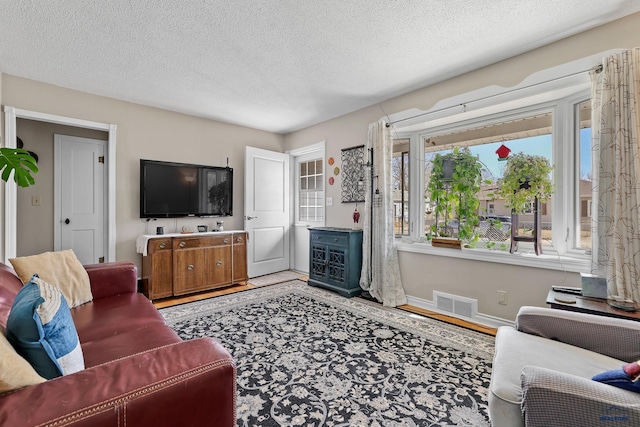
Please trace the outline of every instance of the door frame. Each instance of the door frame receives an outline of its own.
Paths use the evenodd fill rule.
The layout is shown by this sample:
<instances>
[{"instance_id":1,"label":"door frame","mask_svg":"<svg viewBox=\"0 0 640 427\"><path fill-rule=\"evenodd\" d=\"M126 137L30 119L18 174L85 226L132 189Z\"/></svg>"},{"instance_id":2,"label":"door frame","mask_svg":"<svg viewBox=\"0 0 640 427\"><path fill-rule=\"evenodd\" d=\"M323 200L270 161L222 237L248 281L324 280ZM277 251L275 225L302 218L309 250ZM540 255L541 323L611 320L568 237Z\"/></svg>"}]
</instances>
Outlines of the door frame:
<instances>
[{"instance_id":1,"label":"door frame","mask_svg":"<svg viewBox=\"0 0 640 427\"><path fill-rule=\"evenodd\" d=\"M106 174L107 190L105 211L106 237L108 250L106 254L105 262L115 261L116 233L116 137L117 125L90 121L78 119L4 106L5 120L5 148L16 148L16 119L20 118L70 126L108 132L108 139L106 145ZM4 244L3 259L6 264L10 258L16 257L17 245L17 185L12 179L4 184Z\"/></svg>"},{"instance_id":2,"label":"door frame","mask_svg":"<svg viewBox=\"0 0 640 427\"><path fill-rule=\"evenodd\" d=\"M324 170L326 169L326 139L320 142L295 149L285 151L285 154L291 155L290 168L291 184L289 189L290 193L290 200L293 201L290 205L290 220L291 228L294 229L295 223L295 209L297 209L297 205L295 201L295 184L292 180L296 179L295 163L295 157L312 153L317 152L320 154ZM290 260L294 260L295 252L295 238L294 233L290 233ZM325 202L325 210L324 221L326 225L326 199ZM325 187L325 200L327 195L327 190ZM326 175L325 173L325 184L326 182Z\"/></svg>"}]
</instances>

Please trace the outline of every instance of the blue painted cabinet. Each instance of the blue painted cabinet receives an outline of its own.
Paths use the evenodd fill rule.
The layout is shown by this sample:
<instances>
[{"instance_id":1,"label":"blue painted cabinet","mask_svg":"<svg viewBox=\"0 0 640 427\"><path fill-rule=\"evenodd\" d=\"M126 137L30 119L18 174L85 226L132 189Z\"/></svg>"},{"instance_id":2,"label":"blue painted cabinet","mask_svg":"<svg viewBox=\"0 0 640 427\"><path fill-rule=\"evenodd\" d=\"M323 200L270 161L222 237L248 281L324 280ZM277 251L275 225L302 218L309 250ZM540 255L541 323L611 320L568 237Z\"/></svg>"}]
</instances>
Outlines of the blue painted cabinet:
<instances>
[{"instance_id":1,"label":"blue painted cabinet","mask_svg":"<svg viewBox=\"0 0 640 427\"><path fill-rule=\"evenodd\" d=\"M362 230L356 230L343 228L321 227L310 228L309 275L308 285L318 286L333 290L346 297L352 297L360 294L362 290L359 285L362 262Z\"/></svg>"}]
</instances>

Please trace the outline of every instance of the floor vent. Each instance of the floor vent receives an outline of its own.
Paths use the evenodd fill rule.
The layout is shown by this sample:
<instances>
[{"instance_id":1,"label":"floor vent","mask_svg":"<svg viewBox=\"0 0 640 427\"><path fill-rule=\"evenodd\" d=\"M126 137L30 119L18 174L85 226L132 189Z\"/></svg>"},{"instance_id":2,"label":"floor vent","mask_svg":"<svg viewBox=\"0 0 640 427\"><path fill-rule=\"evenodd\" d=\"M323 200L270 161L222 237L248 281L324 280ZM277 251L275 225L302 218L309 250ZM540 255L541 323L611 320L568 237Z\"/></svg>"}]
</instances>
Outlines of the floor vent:
<instances>
[{"instance_id":1,"label":"floor vent","mask_svg":"<svg viewBox=\"0 0 640 427\"><path fill-rule=\"evenodd\" d=\"M435 304L438 310L452 314L456 316L472 319L477 315L477 300L450 294L444 293L437 291L433 291L433 293Z\"/></svg>"}]
</instances>

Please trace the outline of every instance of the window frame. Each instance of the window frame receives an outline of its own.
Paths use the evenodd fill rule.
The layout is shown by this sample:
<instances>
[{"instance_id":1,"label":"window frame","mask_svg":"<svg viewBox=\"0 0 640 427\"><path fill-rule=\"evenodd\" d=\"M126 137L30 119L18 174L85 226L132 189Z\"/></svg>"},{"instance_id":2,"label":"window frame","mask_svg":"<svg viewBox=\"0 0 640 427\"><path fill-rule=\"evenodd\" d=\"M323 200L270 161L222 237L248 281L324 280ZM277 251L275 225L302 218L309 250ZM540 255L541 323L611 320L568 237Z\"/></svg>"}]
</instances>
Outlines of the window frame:
<instances>
[{"instance_id":1,"label":"window frame","mask_svg":"<svg viewBox=\"0 0 640 427\"><path fill-rule=\"evenodd\" d=\"M409 200L410 236L397 236L398 249L408 251L518 265L523 265L568 271L590 272L590 249L577 248L580 223L579 180L579 117L577 110L579 104L591 98L589 87L584 83L557 88L540 87L538 93L543 100L535 101L536 96L510 96L509 102L495 103L485 103L485 107L474 111L470 118L464 118L467 112L437 117L419 129L405 132L396 129L393 135L394 139L410 139L410 192ZM553 205L552 220L552 245L543 245L543 254L536 257L521 253L514 254L478 249L457 251L432 247L420 233L424 228L424 168L424 139L430 135L526 117L541 112L552 112L552 157L554 165L553 179L555 191L551 199ZM443 146L437 148L445 149L450 147ZM421 153L417 157L411 153Z\"/></svg>"}]
</instances>

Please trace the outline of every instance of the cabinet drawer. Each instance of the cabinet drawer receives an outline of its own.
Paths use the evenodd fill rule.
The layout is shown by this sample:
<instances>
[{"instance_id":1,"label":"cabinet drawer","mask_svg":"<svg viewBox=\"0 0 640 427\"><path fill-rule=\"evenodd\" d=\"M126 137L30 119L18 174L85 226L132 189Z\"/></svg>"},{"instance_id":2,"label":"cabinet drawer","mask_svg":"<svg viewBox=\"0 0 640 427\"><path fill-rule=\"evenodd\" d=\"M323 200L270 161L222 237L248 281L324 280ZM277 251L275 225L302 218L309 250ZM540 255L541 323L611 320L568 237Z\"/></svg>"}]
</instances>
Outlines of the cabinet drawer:
<instances>
[{"instance_id":1,"label":"cabinet drawer","mask_svg":"<svg viewBox=\"0 0 640 427\"><path fill-rule=\"evenodd\" d=\"M148 245L148 251L151 252L156 252L165 250L168 251L172 250L172 245L170 237L165 239L153 239L149 240Z\"/></svg>"},{"instance_id":2,"label":"cabinet drawer","mask_svg":"<svg viewBox=\"0 0 640 427\"><path fill-rule=\"evenodd\" d=\"M232 244L233 236L229 234L230 235L217 236L209 237L209 244L206 246L219 246L230 245Z\"/></svg>"},{"instance_id":3,"label":"cabinet drawer","mask_svg":"<svg viewBox=\"0 0 640 427\"><path fill-rule=\"evenodd\" d=\"M246 245L246 233L241 233L243 234L234 234L232 238L233 244L234 245Z\"/></svg>"},{"instance_id":4,"label":"cabinet drawer","mask_svg":"<svg viewBox=\"0 0 640 427\"><path fill-rule=\"evenodd\" d=\"M313 233L311 236L311 243L318 243L340 245L347 245L347 235L343 234L329 233Z\"/></svg>"},{"instance_id":5,"label":"cabinet drawer","mask_svg":"<svg viewBox=\"0 0 640 427\"><path fill-rule=\"evenodd\" d=\"M182 238L173 238L173 250L187 249L202 248L206 247L217 246L230 245L232 240L230 235L226 235L222 236L208 236L204 237Z\"/></svg>"}]
</instances>

